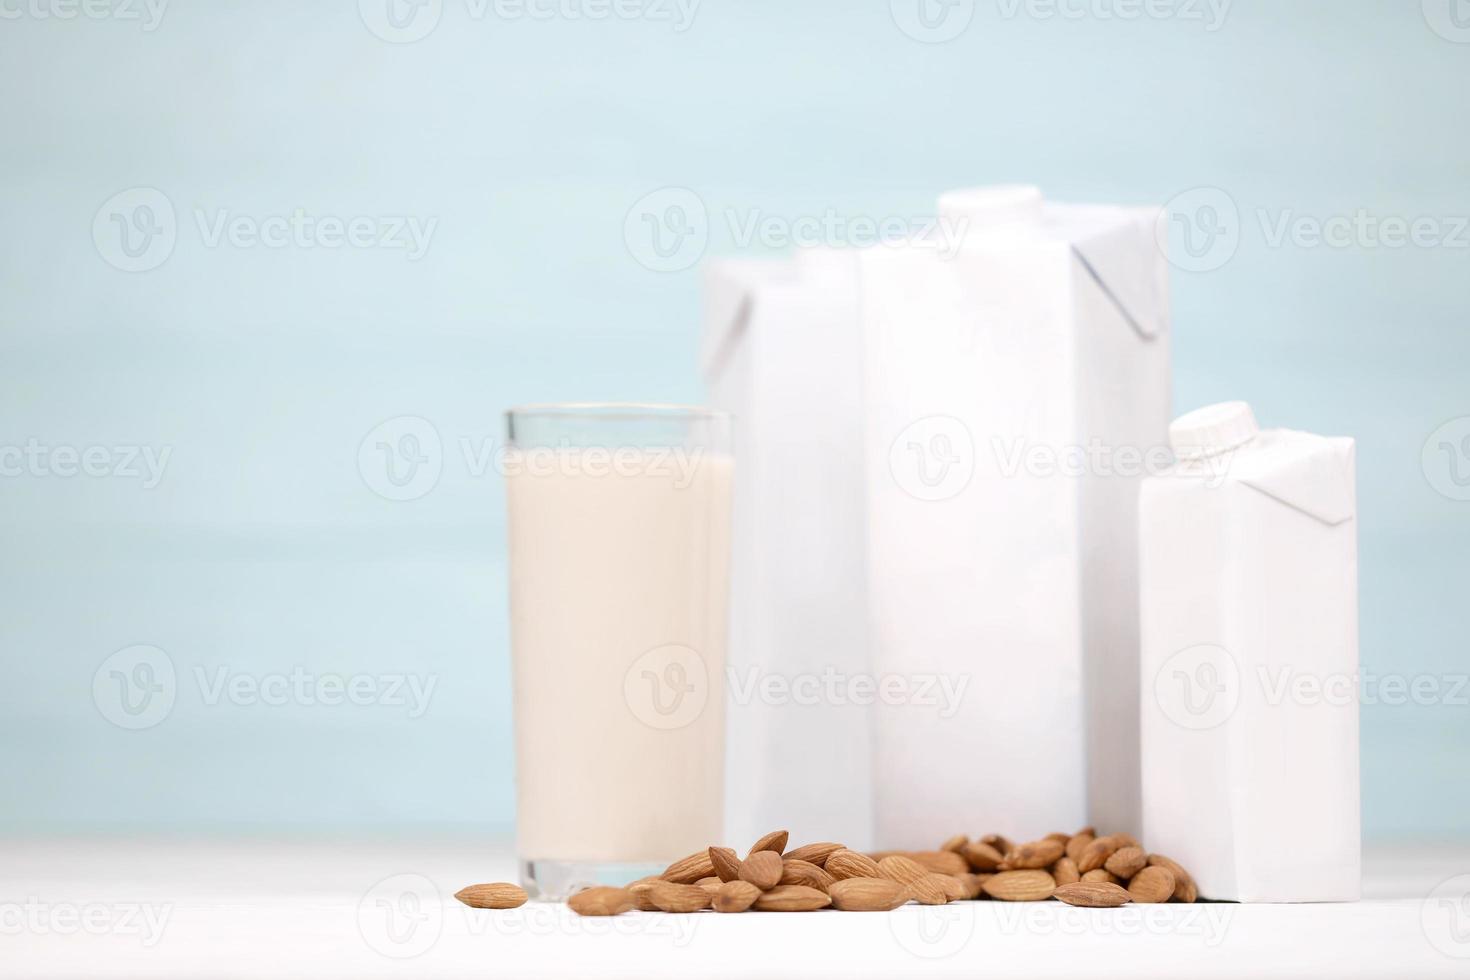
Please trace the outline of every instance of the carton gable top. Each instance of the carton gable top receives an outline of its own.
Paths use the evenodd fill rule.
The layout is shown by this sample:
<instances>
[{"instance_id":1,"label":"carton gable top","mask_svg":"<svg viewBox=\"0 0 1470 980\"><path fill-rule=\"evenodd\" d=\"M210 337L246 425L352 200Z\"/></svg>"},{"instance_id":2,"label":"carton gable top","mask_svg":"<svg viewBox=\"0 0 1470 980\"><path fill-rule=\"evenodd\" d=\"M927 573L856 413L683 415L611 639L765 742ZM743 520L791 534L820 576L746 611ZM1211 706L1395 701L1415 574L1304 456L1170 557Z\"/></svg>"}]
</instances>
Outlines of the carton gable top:
<instances>
[{"instance_id":1,"label":"carton gable top","mask_svg":"<svg viewBox=\"0 0 1470 980\"><path fill-rule=\"evenodd\" d=\"M1084 279L1100 290L1142 340L1148 343L1167 330L1167 286L1165 264L1154 235L1160 209L1097 205L1040 204L1038 192L1035 209L1019 206L1007 195L1006 221L997 225L959 210L943 213L948 201L968 201L963 192L941 200L941 217L958 236L957 249L1069 247ZM933 242L915 243L894 242L865 247L816 246L799 249L793 259L721 259L710 262L705 269L705 328L700 359L705 378L719 377L727 361L730 349L757 318L758 297L768 288L855 289L858 259L862 252L888 248L933 248ZM950 258L935 252L932 261L945 262Z\"/></svg>"},{"instance_id":2,"label":"carton gable top","mask_svg":"<svg viewBox=\"0 0 1470 980\"><path fill-rule=\"evenodd\" d=\"M1356 508L1354 477L1356 443L1350 438L1330 438L1289 430L1262 433L1260 447L1241 453L1230 464L1232 477L1248 487L1329 526L1336 526L1352 519Z\"/></svg>"}]
</instances>

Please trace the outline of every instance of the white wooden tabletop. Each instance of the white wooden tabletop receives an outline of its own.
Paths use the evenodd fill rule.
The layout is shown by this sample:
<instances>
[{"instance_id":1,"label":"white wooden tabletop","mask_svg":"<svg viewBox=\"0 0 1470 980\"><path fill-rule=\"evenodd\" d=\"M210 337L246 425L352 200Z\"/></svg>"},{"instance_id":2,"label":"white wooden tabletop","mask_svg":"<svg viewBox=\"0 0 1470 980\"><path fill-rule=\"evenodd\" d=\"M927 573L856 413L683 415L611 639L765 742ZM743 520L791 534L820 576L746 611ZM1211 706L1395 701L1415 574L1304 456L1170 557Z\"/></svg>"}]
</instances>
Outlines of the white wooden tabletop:
<instances>
[{"instance_id":1,"label":"white wooden tabletop","mask_svg":"<svg viewBox=\"0 0 1470 980\"><path fill-rule=\"evenodd\" d=\"M269 841L179 842L122 839L0 841L0 975L19 978L392 977L787 977L1127 977L1407 977L1470 976L1470 846L1368 850L1364 901L1353 905L1257 906L1213 904L1074 909L1055 903L967 902L932 909L910 905L891 913L769 913L672 915L632 913L609 919L580 919L563 906L535 903L503 913L466 909L451 897L464 884L515 878L508 844L494 841L281 842Z\"/></svg>"}]
</instances>

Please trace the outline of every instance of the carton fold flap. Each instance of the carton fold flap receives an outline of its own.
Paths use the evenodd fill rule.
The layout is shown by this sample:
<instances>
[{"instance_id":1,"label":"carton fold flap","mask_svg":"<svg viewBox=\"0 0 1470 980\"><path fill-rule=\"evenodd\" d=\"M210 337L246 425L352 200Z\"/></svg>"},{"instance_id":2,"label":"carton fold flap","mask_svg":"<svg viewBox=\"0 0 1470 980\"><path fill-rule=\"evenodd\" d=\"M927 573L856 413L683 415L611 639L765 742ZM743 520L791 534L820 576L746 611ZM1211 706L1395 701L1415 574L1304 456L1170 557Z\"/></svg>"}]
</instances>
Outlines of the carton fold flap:
<instances>
[{"instance_id":1,"label":"carton fold flap","mask_svg":"<svg viewBox=\"0 0 1470 980\"><path fill-rule=\"evenodd\" d=\"M749 263L727 261L709 264L705 276L705 328L700 351L700 366L703 376L709 381L721 373L729 350L739 335L749 324L753 311L758 273Z\"/></svg>"},{"instance_id":2,"label":"carton fold flap","mask_svg":"<svg viewBox=\"0 0 1470 980\"><path fill-rule=\"evenodd\" d=\"M1327 451L1330 443L1339 442L1294 432L1292 441L1268 448L1242 464L1243 470L1236 474L1242 483L1329 526L1336 526L1352 518L1355 510L1355 489L1352 477L1355 453L1350 451L1344 456ZM1324 452L1301 454L1298 439L1309 438L1323 443ZM1342 440L1351 446L1353 440Z\"/></svg>"},{"instance_id":3,"label":"carton fold flap","mask_svg":"<svg viewBox=\"0 0 1470 980\"><path fill-rule=\"evenodd\" d=\"M1072 241L1073 252L1087 275L1107 296L1123 317L1144 340L1152 340L1163 331L1166 314L1162 297L1166 286L1155 276L1140 273L1157 265L1156 247L1151 211L1130 211L1126 219L1093 233L1078 237Z\"/></svg>"}]
</instances>

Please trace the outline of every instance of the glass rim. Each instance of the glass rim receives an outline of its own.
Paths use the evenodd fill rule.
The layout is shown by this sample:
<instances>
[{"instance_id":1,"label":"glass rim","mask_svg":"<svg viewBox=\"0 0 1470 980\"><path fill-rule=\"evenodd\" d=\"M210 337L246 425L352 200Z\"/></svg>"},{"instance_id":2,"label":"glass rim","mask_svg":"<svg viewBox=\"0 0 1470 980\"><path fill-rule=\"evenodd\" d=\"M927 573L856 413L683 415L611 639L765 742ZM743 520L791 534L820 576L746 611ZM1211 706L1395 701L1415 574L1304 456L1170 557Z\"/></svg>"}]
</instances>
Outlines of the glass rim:
<instances>
[{"instance_id":1,"label":"glass rim","mask_svg":"<svg viewBox=\"0 0 1470 980\"><path fill-rule=\"evenodd\" d=\"M548 418L631 419L729 420L732 416L728 412L701 406L663 403L617 402L565 402L561 403L530 403L511 407L503 413L507 419L543 417Z\"/></svg>"}]
</instances>

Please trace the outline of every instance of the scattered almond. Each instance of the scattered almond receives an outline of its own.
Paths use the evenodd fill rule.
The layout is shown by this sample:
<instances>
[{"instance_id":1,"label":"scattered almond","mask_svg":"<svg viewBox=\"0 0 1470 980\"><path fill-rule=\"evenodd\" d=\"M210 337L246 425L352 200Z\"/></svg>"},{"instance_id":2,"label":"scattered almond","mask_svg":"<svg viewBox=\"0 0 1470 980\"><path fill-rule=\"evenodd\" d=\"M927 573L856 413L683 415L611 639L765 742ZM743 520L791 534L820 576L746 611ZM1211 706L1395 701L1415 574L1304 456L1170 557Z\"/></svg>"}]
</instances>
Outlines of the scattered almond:
<instances>
[{"instance_id":1,"label":"scattered almond","mask_svg":"<svg viewBox=\"0 0 1470 980\"><path fill-rule=\"evenodd\" d=\"M670 913L682 913L695 912L710 907L712 900L711 895L704 888L691 884L679 884L667 881L653 883L648 890L648 899L658 910Z\"/></svg>"},{"instance_id":2,"label":"scattered almond","mask_svg":"<svg viewBox=\"0 0 1470 980\"><path fill-rule=\"evenodd\" d=\"M910 884L930 873L927 869L908 858L898 855L890 855L878 861L878 866L881 876L905 884Z\"/></svg>"},{"instance_id":3,"label":"scattered almond","mask_svg":"<svg viewBox=\"0 0 1470 980\"><path fill-rule=\"evenodd\" d=\"M827 893L836 878L824 869L804 860L789 859L782 862L782 870L779 884L805 885Z\"/></svg>"},{"instance_id":4,"label":"scattered almond","mask_svg":"<svg viewBox=\"0 0 1470 980\"><path fill-rule=\"evenodd\" d=\"M649 894L653 886L664 881L661 877L648 877L633 882L626 886L626 890L632 894L639 910L649 912L660 911L659 907L654 905Z\"/></svg>"},{"instance_id":5,"label":"scattered almond","mask_svg":"<svg viewBox=\"0 0 1470 980\"><path fill-rule=\"evenodd\" d=\"M807 861L818 866L824 866L827 859L834 852L845 849L844 845L830 842L821 842L804 845L784 854L785 858Z\"/></svg>"},{"instance_id":6,"label":"scattered almond","mask_svg":"<svg viewBox=\"0 0 1470 980\"><path fill-rule=\"evenodd\" d=\"M738 880L740 861L736 853L732 848L712 846L707 850L715 875L725 882Z\"/></svg>"},{"instance_id":7,"label":"scattered almond","mask_svg":"<svg viewBox=\"0 0 1470 980\"><path fill-rule=\"evenodd\" d=\"M678 884L691 884L701 879L715 874L714 867L707 849L676 861L667 868L660 877L666 881Z\"/></svg>"},{"instance_id":8,"label":"scattered almond","mask_svg":"<svg viewBox=\"0 0 1470 980\"><path fill-rule=\"evenodd\" d=\"M1084 875L1088 872L1097 869L1102 868L1107 860L1122 845L1109 837L1095 839L1086 846L1076 860L1079 869Z\"/></svg>"},{"instance_id":9,"label":"scattered almond","mask_svg":"<svg viewBox=\"0 0 1470 980\"><path fill-rule=\"evenodd\" d=\"M1191 875L1181 866L1170 858L1157 854L1150 854L1148 860L1150 866L1162 867L1170 871L1175 881L1175 889L1172 896L1173 900L1185 903L1194 903L1198 897L1197 886Z\"/></svg>"},{"instance_id":10,"label":"scattered almond","mask_svg":"<svg viewBox=\"0 0 1470 980\"><path fill-rule=\"evenodd\" d=\"M866 855L843 848L833 852L826 858L824 870L835 879L839 880L855 878L877 878L881 876L878 864Z\"/></svg>"},{"instance_id":11,"label":"scattered almond","mask_svg":"<svg viewBox=\"0 0 1470 980\"><path fill-rule=\"evenodd\" d=\"M759 888L748 882L737 880L731 880L722 884L712 900L712 907L718 913L735 913L747 911L762 893Z\"/></svg>"},{"instance_id":12,"label":"scattered almond","mask_svg":"<svg viewBox=\"0 0 1470 980\"><path fill-rule=\"evenodd\" d=\"M833 901L827 893L803 885L779 885L760 895L754 902L754 908L758 911L789 912L809 911L825 908Z\"/></svg>"},{"instance_id":13,"label":"scattered almond","mask_svg":"<svg viewBox=\"0 0 1470 980\"><path fill-rule=\"evenodd\" d=\"M1104 865L1105 869L1120 878L1125 879L1130 878L1140 870L1147 865L1147 855L1141 848L1134 846L1124 846L1112 854L1106 861Z\"/></svg>"},{"instance_id":14,"label":"scattered almond","mask_svg":"<svg viewBox=\"0 0 1470 980\"><path fill-rule=\"evenodd\" d=\"M774 851L778 856L785 850L789 836L787 831L782 830L769 833L761 837L751 848L747 856L763 851Z\"/></svg>"},{"instance_id":15,"label":"scattered almond","mask_svg":"<svg viewBox=\"0 0 1470 980\"><path fill-rule=\"evenodd\" d=\"M981 896L983 883L989 876L968 872L953 877L963 886L964 892L962 898L971 900Z\"/></svg>"},{"instance_id":16,"label":"scattered almond","mask_svg":"<svg viewBox=\"0 0 1470 980\"><path fill-rule=\"evenodd\" d=\"M978 872L995 871L1004 859L1003 854L990 844L982 842L973 842L963 848L962 853L972 869Z\"/></svg>"},{"instance_id":17,"label":"scattered almond","mask_svg":"<svg viewBox=\"0 0 1470 980\"><path fill-rule=\"evenodd\" d=\"M910 897L920 904L933 906L946 904L951 900L950 896L951 892L940 879L944 877L927 871L923 876L904 884Z\"/></svg>"},{"instance_id":18,"label":"scattered almond","mask_svg":"<svg viewBox=\"0 0 1470 980\"><path fill-rule=\"evenodd\" d=\"M831 886L830 895L832 906L841 911L889 911L906 903L909 899L909 892L901 883L884 878L855 877L837 881Z\"/></svg>"},{"instance_id":19,"label":"scattered almond","mask_svg":"<svg viewBox=\"0 0 1470 980\"><path fill-rule=\"evenodd\" d=\"M892 910L910 900L934 906L960 900L1042 901L1052 897L1078 907L1110 908L1129 903L1195 902L1199 894L1193 878L1176 862L1162 855L1147 853L1130 833L1114 833L1099 837L1091 826L1070 834L1054 833L1018 846L995 834L972 840L962 833L945 840L936 850L857 853L835 842L809 843L782 854L789 836L785 830L769 833L756 842L743 862L730 847L713 846L672 863L661 875L640 879L622 888L599 886L585 889L568 898L568 905L579 915L608 916L632 910L690 913L713 907L717 912L768 911L807 911L832 906L841 911ZM528 901L525 890L508 882L466 886L455 897L468 906L491 909L514 909Z\"/></svg>"},{"instance_id":20,"label":"scattered almond","mask_svg":"<svg viewBox=\"0 0 1470 980\"><path fill-rule=\"evenodd\" d=\"M638 904L632 892L625 888L600 886L586 889L571 896L567 901L572 911L584 916L610 916L633 910Z\"/></svg>"},{"instance_id":21,"label":"scattered almond","mask_svg":"<svg viewBox=\"0 0 1470 980\"><path fill-rule=\"evenodd\" d=\"M1012 843L1002 835L991 834L980 837L980 842L992 848L1002 856L1013 849Z\"/></svg>"},{"instance_id":22,"label":"scattered almond","mask_svg":"<svg viewBox=\"0 0 1470 980\"><path fill-rule=\"evenodd\" d=\"M1118 885L1101 882L1079 882L1057 888L1053 897L1069 905L1094 908L1110 908L1122 906L1131 900L1128 892Z\"/></svg>"},{"instance_id":23,"label":"scattered almond","mask_svg":"<svg viewBox=\"0 0 1470 980\"><path fill-rule=\"evenodd\" d=\"M764 891L775 887L781 882L783 868L783 862L779 853L769 850L761 850L753 853L740 864L739 878L756 886Z\"/></svg>"},{"instance_id":24,"label":"scattered almond","mask_svg":"<svg viewBox=\"0 0 1470 980\"><path fill-rule=\"evenodd\" d=\"M946 851L929 851L927 852L913 852L907 855L912 860L931 871L936 873L952 875L965 873L971 870L969 865L965 858L957 853Z\"/></svg>"},{"instance_id":25,"label":"scattered almond","mask_svg":"<svg viewBox=\"0 0 1470 980\"><path fill-rule=\"evenodd\" d=\"M1048 868L1065 855L1065 842L1052 838L1047 838L1042 840L1021 845L1005 856L1005 863L1015 870Z\"/></svg>"},{"instance_id":26,"label":"scattered almond","mask_svg":"<svg viewBox=\"0 0 1470 980\"><path fill-rule=\"evenodd\" d=\"M968 898L968 890L965 884L961 882L957 876L935 873L931 872L927 879L939 887L948 902L964 900Z\"/></svg>"},{"instance_id":27,"label":"scattered almond","mask_svg":"<svg viewBox=\"0 0 1470 980\"><path fill-rule=\"evenodd\" d=\"M1128 891L1134 902L1146 904L1167 902L1175 891L1175 881L1172 872L1162 866L1148 866L1139 871L1129 882Z\"/></svg>"},{"instance_id":28,"label":"scattered almond","mask_svg":"<svg viewBox=\"0 0 1470 980\"><path fill-rule=\"evenodd\" d=\"M511 883L488 883L468 886L455 893L455 898L470 907L484 909L512 909L523 905L528 899L527 892L519 886Z\"/></svg>"},{"instance_id":29,"label":"scattered almond","mask_svg":"<svg viewBox=\"0 0 1470 980\"><path fill-rule=\"evenodd\" d=\"M1041 901L1050 898L1057 884L1049 872L1042 870L1016 870L998 873L983 883L983 889L985 893L996 899L1004 901Z\"/></svg>"}]
</instances>

